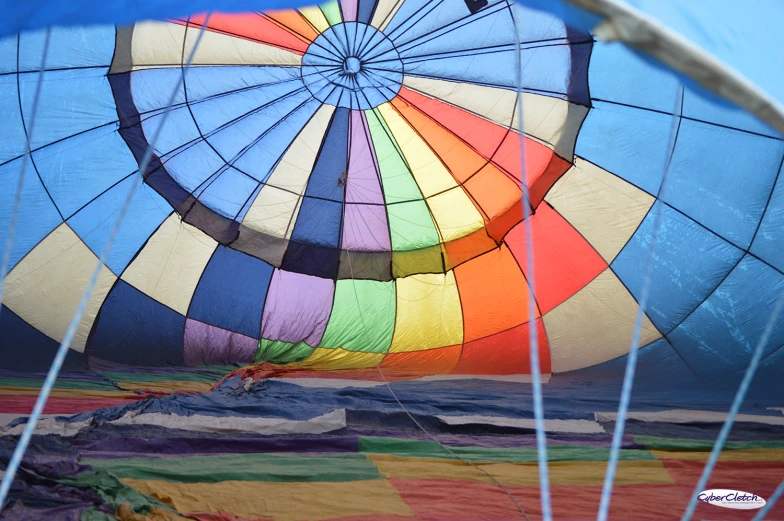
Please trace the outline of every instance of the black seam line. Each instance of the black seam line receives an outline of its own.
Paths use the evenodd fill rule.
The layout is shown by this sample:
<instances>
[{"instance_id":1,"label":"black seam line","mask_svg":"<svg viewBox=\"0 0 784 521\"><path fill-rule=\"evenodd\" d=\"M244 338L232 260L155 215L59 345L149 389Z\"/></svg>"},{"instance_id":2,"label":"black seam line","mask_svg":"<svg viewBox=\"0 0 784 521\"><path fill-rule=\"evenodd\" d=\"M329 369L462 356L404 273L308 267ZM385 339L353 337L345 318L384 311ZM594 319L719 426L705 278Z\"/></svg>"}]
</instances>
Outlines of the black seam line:
<instances>
[{"instance_id":1,"label":"black seam line","mask_svg":"<svg viewBox=\"0 0 784 521\"><path fill-rule=\"evenodd\" d=\"M160 155L166 156L178 151L183 150L201 140L203 141L214 150L217 156L227 164L226 160L212 145L207 139L227 129L233 125L273 105L290 97L298 95L306 90L304 85L280 97L258 106L243 114L217 127L206 134L203 134L197 122L194 120L195 127L199 133L199 137L185 143L174 149ZM251 178L256 180L256 178L241 170L236 169Z\"/></svg>"},{"instance_id":2,"label":"black seam line","mask_svg":"<svg viewBox=\"0 0 784 521\"><path fill-rule=\"evenodd\" d=\"M58 72L74 70L106 69L110 68L110 65L95 65L91 66L58 67L32 70L21 70L6 72L0 72L0 77L7 76L32 74L44 72Z\"/></svg>"},{"instance_id":3,"label":"black seam line","mask_svg":"<svg viewBox=\"0 0 784 521\"><path fill-rule=\"evenodd\" d=\"M381 196L384 201L384 214L386 218L386 230L388 234L390 247L389 264L389 270L390 277L392 277L393 267L391 251L393 251L392 240L391 226L387 204L386 194L382 177L380 171L380 167L375 152L374 145L367 118L367 113L362 110L360 116L365 137L373 163L374 172L378 181L381 192ZM369 103L367 96L363 95ZM393 327L393 335L394 333L394 325Z\"/></svg>"},{"instance_id":4,"label":"black seam line","mask_svg":"<svg viewBox=\"0 0 784 521\"><path fill-rule=\"evenodd\" d=\"M766 216L771 201L779 181L781 177L781 172L784 167L784 154L782 154L782 160L779 165L779 167L773 182L771 188L769 195L762 213L759 221L749 244L749 251L753 246L762 223Z\"/></svg>"},{"instance_id":5,"label":"black seam line","mask_svg":"<svg viewBox=\"0 0 784 521\"><path fill-rule=\"evenodd\" d=\"M426 17L429 14L437 7L441 4L443 0L426 0L426 2L415 12L407 19L403 20L401 24L395 27L387 33L386 30L381 34L385 37L380 41L365 49L363 53L369 53L374 49L380 45L381 41L389 40L393 47L395 47L392 35L404 25L413 19L430 4L433 3L431 10L424 14L422 18ZM394 13L397 14L399 10ZM417 20L414 25L418 22Z\"/></svg>"},{"instance_id":6,"label":"black seam line","mask_svg":"<svg viewBox=\"0 0 784 521\"><path fill-rule=\"evenodd\" d=\"M268 86L281 84L292 81L296 81L296 78L248 86L212 95L190 102L190 105L197 105L208 101L212 101L219 98L241 92L248 91ZM31 153L35 153L45 149L52 145L60 143L69 139L101 128L119 124L119 120L114 120L75 133L56 140L31 150ZM150 116L146 118L140 118L140 122L144 122L160 115L159 111L163 111L163 108L157 108L138 113L141 115ZM23 154L0 163L1 167L22 157ZM172 109L179 109L186 105L185 103L178 103L172 106ZM123 129L127 127L118 127L118 129Z\"/></svg>"},{"instance_id":7,"label":"black seam line","mask_svg":"<svg viewBox=\"0 0 784 521\"><path fill-rule=\"evenodd\" d=\"M407 172L420 194L422 199L416 199L422 201L430 217L432 225L438 239L438 245L441 261L441 268L442 272L446 272L446 261L444 255L444 247L442 246L444 239L435 219L431 208L427 201L421 188L414 177L411 167L402 151L402 149L392 134L391 128L388 128L388 124L379 110L373 109L381 127L398 155L406 166ZM394 109L390 104L390 107L393 111Z\"/></svg>"},{"instance_id":8,"label":"black seam line","mask_svg":"<svg viewBox=\"0 0 784 521\"><path fill-rule=\"evenodd\" d=\"M369 82L378 84L373 87L377 90L385 89L391 93L392 97L384 96L388 100L393 99L399 92L399 87L397 91L394 90L383 82L376 79L375 76L381 76L382 80L392 81L387 78L375 73L371 73L366 71L359 71ZM373 105L369 100L364 94L364 88L360 88L359 91L362 92L367 102L369 107Z\"/></svg>"},{"instance_id":9,"label":"black seam line","mask_svg":"<svg viewBox=\"0 0 784 521\"><path fill-rule=\"evenodd\" d=\"M253 13L265 19L266 19L290 33L305 40L306 43L312 43L314 40L311 39L298 31L278 20L272 17L265 13L255 12ZM304 19L299 11L295 11L300 17ZM316 30L316 39L319 34Z\"/></svg>"},{"instance_id":10,"label":"black seam line","mask_svg":"<svg viewBox=\"0 0 784 521\"><path fill-rule=\"evenodd\" d=\"M492 120L465 107L461 107L447 100L434 96L410 86L403 85L403 87L413 92L418 93L423 96L443 103L450 106L482 119L503 129L506 128L507 132L521 133L526 137L535 141L548 145L554 156L558 157L573 165L573 162L557 154L554 149L555 144L526 132L522 132L518 129L513 128L515 118L511 116L509 125L504 125ZM500 143L493 154L494 157L501 145ZM567 100L562 100L573 105L578 105ZM401 95L401 98L405 99L405 97ZM515 111L517 101L515 101ZM515 179L515 182L520 181Z\"/></svg>"},{"instance_id":11,"label":"black seam line","mask_svg":"<svg viewBox=\"0 0 784 521\"><path fill-rule=\"evenodd\" d=\"M211 67L223 67L228 68L232 67L253 68L270 68L293 69L299 69L302 65L282 64L261 64L227 63L202 63L191 65L189 68L197 69ZM181 64L177 63L147 63L143 64L136 64L132 65L132 69L107 73L106 76L113 76L155 69L176 69L181 68Z\"/></svg>"},{"instance_id":12,"label":"black seam line","mask_svg":"<svg viewBox=\"0 0 784 521\"><path fill-rule=\"evenodd\" d=\"M399 12L399 10L395 11L395 15L390 21L385 30L385 34L389 39L395 41L392 37L394 33L410 23L409 29L414 26L431 13L440 5L442 4L443 0L428 0L407 18L401 19L400 23L387 32L386 31L392 23ZM429 6L429 10L423 13Z\"/></svg>"},{"instance_id":13,"label":"black seam line","mask_svg":"<svg viewBox=\"0 0 784 521\"><path fill-rule=\"evenodd\" d=\"M429 120L434 122L437 126L454 137L476 153L480 158L485 159L485 163L476 171L461 182L457 180L456 176L444 161L441 155L437 153L430 143L419 131L407 117L396 107L393 104L392 107L429 149L449 174L458 186L474 205L481 215L485 223L489 223L491 220L489 216L464 185L467 182L492 162L491 159L486 158L475 150L460 137L456 135L433 118L419 110L414 104L409 102L401 97L411 108ZM500 167L499 171L504 171Z\"/></svg>"},{"instance_id":14,"label":"black seam line","mask_svg":"<svg viewBox=\"0 0 784 521\"><path fill-rule=\"evenodd\" d=\"M638 223L633 232L629 236L612 261L614 262L618 255L625 249L632 239L637 233L641 227L643 222L647 219L657 202L661 202L663 204L667 204L662 200L660 199L662 192L662 188L668 175L672 159L674 156L680 130L681 123L683 118L682 113L684 105L683 104L685 97L685 87L681 92L681 100L679 106L679 113L664 113L672 117L678 116L678 122L674 138L672 142L672 149L668 151L665 169L656 194L650 194L653 198L653 202L646 212L642 219ZM688 219L694 221L690 216L683 214ZM632 294L635 301L637 301L636 297ZM615 177L622 179L619 175ZM647 191L643 190L645 193L649 193ZM709 230L716 235L715 233Z\"/></svg>"},{"instance_id":15,"label":"black seam line","mask_svg":"<svg viewBox=\"0 0 784 521\"><path fill-rule=\"evenodd\" d=\"M412 64L435 59L439 60L444 59L462 58L507 53L509 52L514 53L515 49L515 44L501 44L492 46L466 49L462 49L458 51L445 51L427 54L405 56L400 58L401 61ZM587 41L579 42L570 42L567 40L562 42L537 45L526 47L520 47L520 51L533 50L555 47L568 47L588 43ZM378 60L377 63L390 60Z\"/></svg>"},{"instance_id":16,"label":"black seam line","mask_svg":"<svg viewBox=\"0 0 784 521\"><path fill-rule=\"evenodd\" d=\"M65 220L58 206L53 199L39 172L33 156L33 152L28 148L31 143L26 126L21 94L21 89L18 73L16 79L17 93L17 97L20 115L20 119L25 137L25 143L26 153L19 157L29 155L29 160L38 178L41 185L59 216L62 221ZM16 57L17 70L18 70L20 61L21 34L17 34ZM43 71L38 81L43 81Z\"/></svg>"},{"instance_id":17,"label":"black seam line","mask_svg":"<svg viewBox=\"0 0 784 521\"><path fill-rule=\"evenodd\" d=\"M405 46L418 46L462 28L475 22L479 21L506 10L502 1L476 14L470 14L451 21L446 24L439 27L424 34L421 34L413 38L399 43L395 41L396 47L401 48ZM418 41L429 36L429 39L423 42ZM406 30L409 31L414 27L413 25ZM393 38L393 41L397 39Z\"/></svg>"},{"instance_id":18,"label":"black seam line","mask_svg":"<svg viewBox=\"0 0 784 521\"><path fill-rule=\"evenodd\" d=\"M397 0L390 10L387 13L381 21L378 26L379 28L391 22L390 15L393 19L399 9L404 0ZM372 17L370 22L372 25ZM377 9L377 4L376 7Z\"/></svg>"},{"instance_id":19,"label":"black seam line","mask_svg":"<svg viewBox=\"0 0 784 521\"><path fill-rule=\"evenodd\" d=\"M443 51L444 54L461 52L474 49L484 49L507 48L513 52L516 48L521 50L535 49L553 46L564 45L564 46L577 45L588 43L588 40L572 41L565 37L545 39L521 43L518 48L515 42L509 43L497 44L483 47L468 49L463 49L448 51ZM399 52L406 53L418 47L418 45L405 49L399 49ZM410 55L409 57L429 56L429 54L423 55Z\"/></svg>"},{"instance_id":20,"label":"black seam line","mask_svg":"<svg viewBox=\"0 0 784 521\"><path fill-rule=\"evenodd\" d=\"M190 193L194 197L194 201L189 209L181 216L184 219L199 199L216 180L230 169L236 170L246 176L252 181L256 182L257 186L251 192L251 194L262 185L261 181L234 166L234 163L242 157L283 121L313 100L308 98L296 107L285 116L240 150L233 158L228 161L224 161L223 165ZM206 181L210 181L203 189L199 190ZM241 205L240 211L243 209Z\"/></svg>"},{"instance_id":21,"label":"black seam line","mask_svg":"<svg viewBox=\"0 0 784 521\"><path fill-rule=\"evenodd\" d=\"M665 335L663 335L662 338L673 351L683 364L696 380L704 385L708 385L694 370L691 366L682 355L675 346L673 342Z\"/></svg>"},{"instance_id":22,"label":"black seam line","mask_svg":"<svg viewBox=\"0 0 784 521\"><path fill-rule=\"evenodd\" d=\"M250 41L260 44L285 50L301 56L304 54L304 51L278 44L254 38L248 36L225 30L218 29L208 26L203 28L210 32L221 34L243 40ZM203 27L203 23L190 22L180 19L175 19L175 24L178 25L194 26L199 28ZM301 42L304 44L307 42Z\"/></svg>"},{"instance_id":23,"label":"black seam line","mask_svg":"<svg viewBox=\"0 0 784 521\"><path fill-rule=\"evenodd\" d=\"M372 35L365 42L363 39L362 45L358 50L358 55L363 55L371 49L375 48L379 43L385 39L388 39L384 33L374 27L375 32L370 34ZM380 36L380 41L373 43L373 40L377 37L375 36ZM394 47L393 43L390 39L390 44ZM368 27L373 27L369 24L367 24Z\"/></svg>"},{"instance_id":24,"label":"black seam line","mask_svg":"<svg viewBox=\"0 0 784 521\"><path fill-rule=\"evenodd\" d=\"M457 83L464 83L472 85L491 87L507 90L510 90L510 86L508 85L485 82L471 81L463 80L460 78L446 78L442 76L435 76L418 72L409 72L408 76L444 81L451 81ZM529 87L523 87L523 92L547 95L568 101L567 93ZM577 103L570 101L570 103L578 104Z\"/></svg>"},{"instance_id":25,"label":"black seam line","mask_svg":"<svg viewBox=\"0 0 784 521\"><path fill-rule=\"evenodd\" d=\"M334 33L335 31L331 29L334 26L330 26L328 29L320 33L317 39L322 39L330 45L335 52L330 51L320 44L316 44L337 58L342 60L345 55L345 51L341 49L340 41ZM334 42L332 38L334 38Z\"/></svg>"},{"instance_id":26,"label":"black seam line","mask_svg":"<svg viewBox=\"0 0 784 521\"><path fill-rule=\"evenodd\" d=\"M684 115L679 116L687 120L736 131L757 136L784 142L784 138L769 135L732 126L709 121ZM674 113L661 110L630 104L614 101L598 98L590 98L593 101L627 107L659 114L672 116Z\"/></svg>"}]
</instances>

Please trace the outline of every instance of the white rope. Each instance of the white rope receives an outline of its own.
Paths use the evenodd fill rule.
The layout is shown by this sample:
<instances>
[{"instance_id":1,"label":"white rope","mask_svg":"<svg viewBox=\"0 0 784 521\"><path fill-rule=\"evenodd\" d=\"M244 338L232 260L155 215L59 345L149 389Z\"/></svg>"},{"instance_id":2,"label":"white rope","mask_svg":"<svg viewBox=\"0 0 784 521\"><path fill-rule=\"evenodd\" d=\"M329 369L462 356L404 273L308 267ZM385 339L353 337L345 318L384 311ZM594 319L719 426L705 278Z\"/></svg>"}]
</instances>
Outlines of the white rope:
<instances>
[{"instance_id":1,"label":"white rope","mask_svg":"<svg viewBox=\"0 0 784 521\"><path fill-rule=\"evenodd\" d=\"M599 509L597 516L597 521L606 521L608 517L615 475L617 468L624 431L633 385L643 322L653 280L653 275L655 260L655 252L658 242L662 219L662 203L657 201L663 197L669 173L675 146L682 109L683 95L683 85L679 84L669 139L667 160L657 198L650 246L645 266L638 307L622 388L618 411L611 446L608 464L603 485Z\"/></svg>"},{"instance_id":2,"label":"white rope","mask_svg":"<svg viewBox=\"0 0 784 521\"><path fill-rule=\"evenodd\" d=\"M510 4L509 9L513 24L516 43L515 53L516 59L516 84L518 131L521 160L521 180L523 215L526 243L526 276L528 288L529 357L532 379L532 393L535 422L537 453L541 504L543 521L552 521L552 512L550 492L546 433L544 423L544 416L538 334L536 318L535 282L533 248L533 236L530 191L526 174L524 125L523 112L521 45L518 26L514 11Z\"/></svg>"},{"instance_id":3,"label":"white rope","mask_svg":"<svg viewBox=\"0 0 784 521\"><path fill-rule=\"evenodd\" d=\"M161 134L177 95L184 82L186 72L191 63L211 16L208 14L200 30L187 62L183 67L181 77L171 94L159 125L152 140L148 145L138 170L139 175L136 175L110 235L105 244L89 282L62 342L59 347L29 419L18 442L0 485L0 510L1 512L9 491L38 422L66 356L104 264L121 225L129 209L134 195L140 186L153 155L155 145Z\"/></svg>"},{"instance_id":4,"label":"white rope","mask_svg":"<svg viewBox=\"0 0 784 521\"><path fill-rule=\"evenodd\" d=\"M32 160L32 145L38 108L42 90L44 72L48 54L51 34L51 28L47 28L40 68L30 116L30 124L27 130L26 148L22 160L13 207L10 219L7 238L0 268L0 304L2 301L4 286L13 246L16 230L16 226L20 210L25 181L25 176L28 165ZM20 100L20 118L24 118ZM17 41L17 56L20 51ZM18 79L19 72L17 69L17 82L21 81ZM20 89L19 82L16 89ZM21 92L18 93L21 101Z\"/></svg>"}]
</instances>

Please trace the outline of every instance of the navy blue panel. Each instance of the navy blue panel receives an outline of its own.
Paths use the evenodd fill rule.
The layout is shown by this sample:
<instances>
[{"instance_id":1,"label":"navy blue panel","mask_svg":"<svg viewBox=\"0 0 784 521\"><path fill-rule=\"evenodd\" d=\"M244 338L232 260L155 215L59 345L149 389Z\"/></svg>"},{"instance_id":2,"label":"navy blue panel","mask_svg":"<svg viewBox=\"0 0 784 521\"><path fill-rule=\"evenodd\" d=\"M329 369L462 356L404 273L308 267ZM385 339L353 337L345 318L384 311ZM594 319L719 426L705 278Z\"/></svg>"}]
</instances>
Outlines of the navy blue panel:
<instances>
[{"instance_id":1,"label":"navy blue panel","mask_svg":"<svg viewBox=\"0 0 784 521\"><path fill-rule=\"evenodd\" d=\"M765 209L784 154L784 142L735 130L722 128L692 121L682 120L674 151L666 189L662 197L665 201L728 240L745 249L749 246Z\"/></svg>"},{"instance_id":2,"label":"navy blue panel","mask_svg":"<svg viewBox=\"0 0 784 521\"><path fill-rule=\"evenodd\" d=\"M105 301L98 315L87 345L87 355L125 364L142 366L185 365L182 352L185 317L134 288L122 280L118 280Z\"/></svg>"},{"instance_id":3,"label":"navy blue panel","mask_svg":"<svg viewBox=\"0 0 784 521\"><path fill-rule=\"evenodd\" d=\"M305 197L297 216L297 220L292 235L292 240L306 244L312 244L336 249L339 245L341 220L344 206L340 203Z\"/></svg>"},{"instance_id":4,"label":"navy blue panel","mask_svg":"<svg viewBox=\"0 0 784 521\"><path fill-rule=\"evenodd\" d=\"M784 275L753 257L747 254L714 293L668 336L674 347L694 371L705 379L713 379L744 370L764 330L775 302L784 288ZM775 324L770 338L762 354L769 354L784 343L784 320L779 319Z\"/></svg>"},{"instance_id":5,"label":"navy blue panel","mask_svg":"<svg viewBox=\"0 0 784 521\"><path fill-rule=\"evenodd\" d=\"M639 301L644 270L650 251L656 212L662 211L657 248L655 252L653 276L646 313L657 328L665 334L693 311L718 285L737 263L743 252L682 214L661 203L656 203L631 239L612 263L613 270L635 297Z\"/></svg>"},{"instance_id":6,"label":"navy blue panel","mask_svg":"<svg viewBox=\"0 0 784 521\"><path fill-rule=\"evenodd\" d=\"M325 139L312 171L305 194L307 196L322 198L340 202L344 200L345 183L341 181L347 171L347 166L349 120L350 110L345 108L337 108L330 123Z\"/></svg>"},{"instance_id":7,"label":"navy blue panel","mask_svg":"<svg viewBox=\"0 0 784 521\"><path fill-rule=\"evenodd\" d=\"M679 356L666 339L662 338L638 350L638 360L636 368L634 386L636 390L643 388L654 388L667 389L689 387L702 385L695 375ZM628 358L628 354L595 366L563 374L563 376L587 381L607 383L623 381Z\"/></svg>"},{"instance_id":8,"label":"navy blue panel","mask_svg":"<svg viewBox=\"0 0 784 521\"><path fill-rule=\"evenodd\" d=\"M265 262L224 246L218 246L202 275L191 302L188 317L254 338L259 338L262 313L268 286L273 272L273 267Z\"/></svg>"},{"instance_id":9,"label":"navy blue panel","mask_svg":"<svg viewBox=\"0 0 784 521\"><path fill-rule=\"evenodd\" d=\"M780 172L779 177L752 245L751 252L780 270L784 272L784 176Z\"/></svg>"},{"instance_id":10,"label":"navy blue panel","mask_svg":"<svg viewBox=\"0 0 784 521\"><path fill-rule=\"evenodd\" d=\"M359 4L358 11L357 21L362 23L369 24L372 18L377 2L377 0L359 0Z\"/></svg>"},{"instance_id":11,"label":"navy blue panel","mask_svg":"<svg viewBox=\"0 0 784 521\"><path fill-rule=\"evenodd\" d=\"M339 259L340 250L332 248L327 248L315 245L304 244L296 242L291 242L288 247L281 268L285 270L295 272L326 278L336 279Z\"/></svg>"},{"instance_id":12,"label":"navy blue panel","mask_svg":"<svg viewBox=\"0 0 784 521\"><path fill-rule=\"evenodd\" d=\"M4 305L0 309L0 367L4 370L32 372L39 372L48 371L60 344L47 336L25 321ZM87 370L86 361L82 354L73 350L69 350L62 367L62 372Z\"/></svg>"}]
</instances>

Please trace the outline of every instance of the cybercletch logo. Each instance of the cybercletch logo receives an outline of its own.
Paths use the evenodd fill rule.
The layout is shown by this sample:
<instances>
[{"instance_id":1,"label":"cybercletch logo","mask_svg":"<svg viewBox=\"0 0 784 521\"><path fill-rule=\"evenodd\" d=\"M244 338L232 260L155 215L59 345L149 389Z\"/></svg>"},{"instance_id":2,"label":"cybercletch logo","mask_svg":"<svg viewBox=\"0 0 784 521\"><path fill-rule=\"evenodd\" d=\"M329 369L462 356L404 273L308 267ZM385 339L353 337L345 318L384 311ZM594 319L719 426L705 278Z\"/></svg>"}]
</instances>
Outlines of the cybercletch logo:
<instances>
[{"instance_id":1,"label":"cybercletch logo","mask_svg":"<svg viewBox=\"0 0 784 521\"><path fill-rule=\"evenodd\" d=\"M698 496L699 500L712 505L726 508L748 510L758 509L764 507L766 503L765 499L753 494L747 492L727 489L709 489L701 492Z\"/></svg>"}]
</instances>

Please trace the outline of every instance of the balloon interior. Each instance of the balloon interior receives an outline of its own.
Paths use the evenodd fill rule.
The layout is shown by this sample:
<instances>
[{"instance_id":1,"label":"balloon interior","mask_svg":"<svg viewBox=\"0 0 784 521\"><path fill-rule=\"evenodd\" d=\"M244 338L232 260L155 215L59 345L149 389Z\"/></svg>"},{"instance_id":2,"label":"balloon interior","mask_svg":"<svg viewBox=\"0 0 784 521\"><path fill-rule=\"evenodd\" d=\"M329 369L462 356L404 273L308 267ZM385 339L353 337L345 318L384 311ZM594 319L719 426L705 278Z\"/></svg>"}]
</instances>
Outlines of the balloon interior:
<instances>
[{"instance_id":1,"label":"balloon interior","mask_svg":"<svg viewBox=\"0 0 784 521\"><path fill-rule=\"evenodd\" d=\"M82 0L67 9L37 1L38 15L11 14L0 28L0 244L4 277L0 313L0 463L11 485L0 518L141 521L366 521L595 520L605 487L611 520L680 520L703 474L703 489L737 489L771 500L784 472L784 192L782 127L777 125L784 82L774 54L784 40L759 27L783 16L781 4L737 6L644 1L342 0L309 7L286 1L122 3L99 9ZM699 501L693 519L750 520L758 511L725 509ZM627 35L622 16L589 8L629 9L647 21ZM769 112L731 88L738 77L773 108ZM14 476L9 462L27 427L33 436ZM43 388L49 394L34 429L30 416ZM58 349L64 356L52 385L44 385ZM683 41L700 52L682 55L669 44ZM663 27L654 43L634 34ZM707 81L702 66L722 73ZM766 515L784 517L776 504Z\"/></svg>"}]
</instances>

